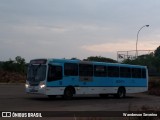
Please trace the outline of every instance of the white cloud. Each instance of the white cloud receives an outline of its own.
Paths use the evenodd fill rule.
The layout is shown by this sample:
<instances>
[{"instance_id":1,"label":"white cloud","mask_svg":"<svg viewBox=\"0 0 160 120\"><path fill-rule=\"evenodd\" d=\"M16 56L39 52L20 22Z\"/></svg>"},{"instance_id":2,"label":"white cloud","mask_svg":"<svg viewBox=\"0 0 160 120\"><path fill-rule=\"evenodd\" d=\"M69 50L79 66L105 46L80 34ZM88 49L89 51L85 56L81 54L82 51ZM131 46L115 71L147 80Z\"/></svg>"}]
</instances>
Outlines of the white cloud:
<instances>
[{"instance_id":1,"label":"white cloud","mask_svg":"<svg viewBox=\"0 0 160 120\"><path fill-rule=\"evenodd\" d=\"M87 51L96 52L102 53L107 52L112 52L123 51L127 51L134 50L136 49L136 45L134 41L133 43L133 40L124 41L126 40L122 41L117 41L115 44L114 42L110 43L99 44L85 45L81 46L81 49L83 49ZM139 43L137 47L138 47L138 50L154 50L158 47L157 45L159 44L156 44L156 41L146 41L148 42L141 41L143 42Z\"/></svg>"}]
</instances>

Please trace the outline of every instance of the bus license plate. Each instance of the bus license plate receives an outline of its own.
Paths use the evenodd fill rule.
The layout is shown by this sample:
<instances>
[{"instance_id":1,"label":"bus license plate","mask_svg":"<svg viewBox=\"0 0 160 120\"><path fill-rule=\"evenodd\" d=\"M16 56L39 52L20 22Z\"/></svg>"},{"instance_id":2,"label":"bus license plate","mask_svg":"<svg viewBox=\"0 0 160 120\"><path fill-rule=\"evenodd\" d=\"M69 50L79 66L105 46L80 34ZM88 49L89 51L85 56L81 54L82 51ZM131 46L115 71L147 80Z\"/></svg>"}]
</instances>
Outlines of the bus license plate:
<instances>
[{"instance_id":1,"label":"bus license plate","mask_svg":"<svg viewBox=\"0 0 160 120\"><path fill-rule=\"evenodd\" d=\"M38 89L37 91L34 87L30 89L30 92L38 92Z\"/></svg>"}]
</instances>

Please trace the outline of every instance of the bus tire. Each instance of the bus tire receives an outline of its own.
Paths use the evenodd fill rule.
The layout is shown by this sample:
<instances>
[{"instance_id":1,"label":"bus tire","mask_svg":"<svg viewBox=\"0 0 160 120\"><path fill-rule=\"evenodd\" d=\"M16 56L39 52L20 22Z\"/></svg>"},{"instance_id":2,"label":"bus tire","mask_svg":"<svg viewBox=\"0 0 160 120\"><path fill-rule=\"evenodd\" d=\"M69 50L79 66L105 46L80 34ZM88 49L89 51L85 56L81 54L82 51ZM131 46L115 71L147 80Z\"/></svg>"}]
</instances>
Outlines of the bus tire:
<instances>
[{"instance_id":1,"label":"bus tire","mask_svg":"<svg viewBox=\"0 0 160 120\"><path fill-rule=\"evenodd\" d=\"M119 87L116 95L118 99L119 98L124 98L126 94L126 91L124 87Z\"/></svg>"},{"instance_id":2,"label":"bus tire","mask_svg":"<svg viewBox=\"0 0 160 120\"><path fill-rule=\"evenodd\" d=\"M73 96L73 90L68 88L66 88L64 92L64 96L63 94L64 99L69 100L71 100Z\"/></svg>"}]
</instances>

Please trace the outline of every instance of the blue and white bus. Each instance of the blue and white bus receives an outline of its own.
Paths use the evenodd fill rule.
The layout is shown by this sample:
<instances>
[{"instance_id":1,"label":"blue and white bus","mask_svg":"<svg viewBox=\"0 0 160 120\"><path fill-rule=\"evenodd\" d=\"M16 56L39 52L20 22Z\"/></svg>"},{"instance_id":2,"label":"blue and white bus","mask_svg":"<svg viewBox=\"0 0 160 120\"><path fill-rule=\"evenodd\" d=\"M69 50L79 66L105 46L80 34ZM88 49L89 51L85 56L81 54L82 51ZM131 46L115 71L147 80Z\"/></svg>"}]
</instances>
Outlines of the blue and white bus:
<instances>
[{"instance_id":1,"label":"blue and white bus","mask_svg":"<svg viewBox=\"0 0 160 120\"><path fill-rule=\"evenodd\" d=\"M58 95L58 96L62 96L66 99L70 99L74 96L76 95L99 94L100 96L104 96L109 94L113 94L120 98L125 97L126 93L135 93L144 92L148 90L148 71L146 66L133 65L114 63L97 62L76 60L56 59L35 59L30 61L28 68L26 84L26 93L42 94L46 95L51 98L53 98Z\"/></svg>"}]
</instances>

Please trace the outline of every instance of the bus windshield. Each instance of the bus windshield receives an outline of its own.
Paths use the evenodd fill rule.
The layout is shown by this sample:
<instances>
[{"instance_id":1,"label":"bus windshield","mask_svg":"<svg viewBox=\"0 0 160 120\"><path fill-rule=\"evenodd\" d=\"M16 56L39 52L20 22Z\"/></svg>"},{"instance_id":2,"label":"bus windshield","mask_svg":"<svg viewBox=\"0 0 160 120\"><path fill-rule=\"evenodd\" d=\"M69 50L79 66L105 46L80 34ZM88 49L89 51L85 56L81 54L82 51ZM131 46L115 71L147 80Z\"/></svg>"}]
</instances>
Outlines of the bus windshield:
<instances>
[{"instance_id":1,"label":"bus windshield","mask_svg":"<svg viewBox=\"0 0 160 120\"><path fill-rule=\"evenodd\" d=\"M31 65L28 67L27 78L28 81L41 81L45 80L46 74L46 65L42 65L41 64L37 65Z\"/></svg>"}]
</instances>

